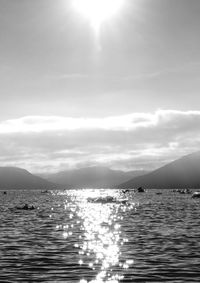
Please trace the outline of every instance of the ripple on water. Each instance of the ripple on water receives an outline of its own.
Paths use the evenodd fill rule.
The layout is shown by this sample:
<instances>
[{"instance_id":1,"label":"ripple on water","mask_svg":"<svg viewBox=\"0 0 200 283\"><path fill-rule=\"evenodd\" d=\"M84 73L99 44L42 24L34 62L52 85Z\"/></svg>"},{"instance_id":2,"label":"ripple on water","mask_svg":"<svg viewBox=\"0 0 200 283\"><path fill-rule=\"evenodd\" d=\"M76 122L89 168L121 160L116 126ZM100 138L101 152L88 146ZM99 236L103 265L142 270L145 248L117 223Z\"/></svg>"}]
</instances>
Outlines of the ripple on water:
<instances>
[{"instance_id":1,"label":"ripple on water","mask_svg":"<svg viewBox=\"0 0 200 283\"><path fill-rule=\"evenodd\" d=\"M200 248L199 239L200 231L199 208L200 202L186 195L175 195L165 189L162 194L157 194L155 189L144 194L129 192L127 196L128 201L120 201L125 197L117 190L72 190L70 191L53 191L47 194L43 194L38 191L11 191L0 199L0 251L1 255L0 266L0 282L76 282L85 283L91 282L95 283L108 282L200 282L199 268L200 264ZM33 204L37 209L29 211L13 209L25 203Z\"/></svg>"}]
</instances>

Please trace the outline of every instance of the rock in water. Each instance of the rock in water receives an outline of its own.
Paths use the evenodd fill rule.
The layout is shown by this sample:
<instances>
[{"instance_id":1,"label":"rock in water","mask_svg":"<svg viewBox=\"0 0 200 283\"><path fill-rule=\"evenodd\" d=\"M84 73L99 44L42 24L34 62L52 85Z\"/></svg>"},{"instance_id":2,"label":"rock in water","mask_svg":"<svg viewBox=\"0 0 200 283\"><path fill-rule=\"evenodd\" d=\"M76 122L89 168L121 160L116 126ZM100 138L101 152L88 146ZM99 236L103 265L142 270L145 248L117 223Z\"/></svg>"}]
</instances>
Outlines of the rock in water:
<instances>
[{"instance_id":1,"label":"rock in water","mask_svg":"<svg viewBox=\"0 0 200 283\"><path fill-rule=\"evenodd\" d=\"M192 198L200 198L200 192L194 192L192 196Z\"/></svg>"}]
</instances>

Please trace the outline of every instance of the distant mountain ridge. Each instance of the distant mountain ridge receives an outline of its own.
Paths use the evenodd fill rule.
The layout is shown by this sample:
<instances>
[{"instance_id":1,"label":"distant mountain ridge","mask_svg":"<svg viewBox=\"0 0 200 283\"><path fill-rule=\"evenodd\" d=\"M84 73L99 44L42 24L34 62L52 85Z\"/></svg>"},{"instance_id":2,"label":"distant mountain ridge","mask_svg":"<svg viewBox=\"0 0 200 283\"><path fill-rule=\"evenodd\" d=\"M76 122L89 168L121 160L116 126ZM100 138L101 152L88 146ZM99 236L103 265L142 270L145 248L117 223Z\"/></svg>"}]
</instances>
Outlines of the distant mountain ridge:
<instances>
[{"instance_id":1,"label":"distant mountain ridge","mask_svg":"<svg viewBox=\"0 0 200 283\"><path fill-rule=\"evenodd\" d=\"M182 157L154 171L139 177L132 178L132 179L119 185L118 188L124 189L125 188L136 188L142 186L148 188L187 188L185 187L192 188L200 188L200 151Z\"/></svg>"},{"instance_id":2,"label":"distant mountain ridge","mask_svg":"<svg viewBox=\"0 0 200 283\"><path fill-rule=\"evenodd\" d=\"M6 190L7 189L52 189L58 187L54 184L37 176L34 175L27 171L27 170L15 167L0 167L0 189Z\"/></svg>"},{"instance_id":3,"label":"distant mountain ridge","mask_svg":"<svg viewBox=\"0 0 200 283\"><path fill-rule=\"evenodd\" d=\"M126 172L118 170L113 170L106 167L95 166L89 167L84 168L65 171L60 172L53 174L49 174L45 176L47 180L64 186L68 184L74 188L81 188L85 187L92 188L108 188L117 186L120 183L125 182L136 176L138 176L146 173L146 171L136 171Z\"/></svg>"},{"instance_id":4,"label":"distant mountain ridge","mask_svg":"<svg viewBox=\"0 0 200 283\"><path fill-rule=\"evenodd\" d=\"M122 189L129 188L136 188L141 186L148 188L200 188L200 151L182 157L152 172L148 173L144 171L134 171L126 172L118 170L113 170L106 167L99 167L97 166L59 172L54 174L46 174L46 179L34 175L24 169L13 167L0 167L0 189L32 189L75 188L118 188Z\"/></svg>"}]
</instances>

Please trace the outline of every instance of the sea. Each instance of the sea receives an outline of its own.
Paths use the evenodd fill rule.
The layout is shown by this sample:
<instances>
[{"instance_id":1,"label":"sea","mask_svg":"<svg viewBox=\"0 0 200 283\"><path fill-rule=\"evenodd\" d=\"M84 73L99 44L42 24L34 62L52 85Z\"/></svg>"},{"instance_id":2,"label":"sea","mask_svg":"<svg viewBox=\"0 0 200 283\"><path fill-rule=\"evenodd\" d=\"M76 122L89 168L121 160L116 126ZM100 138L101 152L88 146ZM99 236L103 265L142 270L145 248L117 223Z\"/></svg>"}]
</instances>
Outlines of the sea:
<instances>
[{"instance_id":1,"label":"sea","mask_svg":"<svg viewBox=\"0 0 200 283\"><path fill-rule=\"evenodd\" d=\"M149 190L143 193L132 191L124 192L116 189L78 189L80 190L41 191L15 190L4 192L0 190L0 282L54 282L101 283L106 282L111 283L130 282L171 282L176 283L191 282L200 282L200 199L193 199L190 194L183 194L170 190ZM36 209L21 209L25 204Z\"/></svg>"}]
</instances>

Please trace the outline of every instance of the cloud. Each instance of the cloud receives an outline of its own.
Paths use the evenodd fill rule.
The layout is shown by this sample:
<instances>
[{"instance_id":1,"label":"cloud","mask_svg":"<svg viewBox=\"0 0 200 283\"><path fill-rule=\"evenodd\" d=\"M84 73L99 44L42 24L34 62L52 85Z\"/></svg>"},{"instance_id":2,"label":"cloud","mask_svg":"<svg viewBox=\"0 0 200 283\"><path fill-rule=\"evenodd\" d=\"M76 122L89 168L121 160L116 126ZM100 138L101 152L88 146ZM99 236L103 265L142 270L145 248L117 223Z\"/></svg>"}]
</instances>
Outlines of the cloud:
<instances>
[{"instance_id":1,"label":"cloud","mask_svg":"<svg viewBox=\"0 0 200 283\"><path fill-rule=\"evenodd\" d=\"M8 120L0 123L0 133L15 133L46 132L59 131L82 130L109 130L113 131L122 130L130 130L140 126L146 126L154 121L151 120L154 119L154 115L143 113L145 114L133 114L116 117L99 118L73 118L69 117L47 116L29 116L17 119Z\"/></svg>"},{"instance_id":2,"label":"cloud","mask_svg":"<svg viewBox=\"0 0 200 283\"><path fill-rule=\"evenodd\" d=\"M135 75L125 76L123 79L126 81L131 80L139 80L150 79L159 78L162 76L166 76L170 75L181 74L191 72L199 68L200 64L200 63L196 61L193 61L189 62L183 63L175 67L175 66L172 68L167 68L154 71L150 72L142 73Z\"/></svg>"},{"instance_id":3,"label":"cloud","mask_svg":"<svg viewBox=\"0 0 200 283\"><path fill-rule=\"evenodd\" d=\"M159 110L154 113L135 113L122 116L101 118L97 119L89 118L80 118L49 116L30 116L0 122L0 162L1 166L19 166L28 169L33 172L46 171L54 171L63 170L67 168L85 166L98 164L109 166L113 168L126 170L143 169L154 169L163 165L185 154L199 150L200 138L200 111Z\"/></svg>"}]
</instances>

